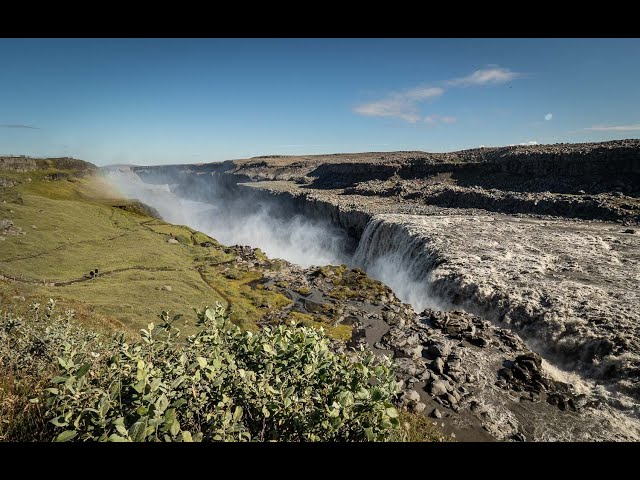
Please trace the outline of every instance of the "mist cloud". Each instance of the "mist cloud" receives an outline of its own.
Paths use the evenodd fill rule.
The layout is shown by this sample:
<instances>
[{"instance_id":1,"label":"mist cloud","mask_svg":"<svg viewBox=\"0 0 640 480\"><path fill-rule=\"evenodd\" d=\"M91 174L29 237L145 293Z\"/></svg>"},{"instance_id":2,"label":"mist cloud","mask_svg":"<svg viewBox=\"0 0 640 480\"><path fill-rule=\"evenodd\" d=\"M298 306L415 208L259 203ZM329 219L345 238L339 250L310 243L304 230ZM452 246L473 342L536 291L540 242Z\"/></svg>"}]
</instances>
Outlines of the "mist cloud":
<instances>
[{"instance_id":1,"label":"mist cloud","mask_svg":"<svg viewBox=\"0 0 640 480\"><path fill-rule=\"evenodd\" d=\"M205 233L226 245L248 245L254 248L259 248L272 258L281 258L304 267L315 265L338 264L347 263L351 257L348 252L350 240L346 233L327 222L312 220L298 214L286 216L281 215L274 204L267 202L257 202L241 196L230 198L221 197L221 201L214 204L184 199L173 193L170 185L159 185L145 184L134 172L124 169L110 174L109 179L125 196L137 199L155 208L167 222L186 225ZM210 188L215 188L215 183L211 182ZM199 192L191 192L197 198Z\"/></svg>"}]
</instances>

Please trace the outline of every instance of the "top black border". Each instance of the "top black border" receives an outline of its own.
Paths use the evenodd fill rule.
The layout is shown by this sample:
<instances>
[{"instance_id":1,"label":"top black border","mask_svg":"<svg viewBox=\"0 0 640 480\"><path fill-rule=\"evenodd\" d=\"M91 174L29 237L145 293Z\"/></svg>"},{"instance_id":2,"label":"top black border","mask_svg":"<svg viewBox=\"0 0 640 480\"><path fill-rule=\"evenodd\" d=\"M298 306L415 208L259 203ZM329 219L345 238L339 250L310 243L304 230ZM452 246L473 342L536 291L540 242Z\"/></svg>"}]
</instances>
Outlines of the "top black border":
<instances>
[{"instance_id":1,"label":"top black border","mask_svg":"<svg viewBox=\"0 0 640 480\"><path fill-rule=\"evenodd\" d=\"M534 38L543 37L566 38L584 37L595 38L624 38L640 36L637 18L625 4L597 4L593 8L581 3L504 2L499 3L477 2L422 2L350 3L295 3L284 6L270 2L203 2L199 4L173 3L150 3L146 5L108 3L67 5L58 4L40 5L28 3L3 6L2 37L21 38L81 37L86 38L157 38L164 37L197 38L427 38Z\"/></svg>"}]
</instances>

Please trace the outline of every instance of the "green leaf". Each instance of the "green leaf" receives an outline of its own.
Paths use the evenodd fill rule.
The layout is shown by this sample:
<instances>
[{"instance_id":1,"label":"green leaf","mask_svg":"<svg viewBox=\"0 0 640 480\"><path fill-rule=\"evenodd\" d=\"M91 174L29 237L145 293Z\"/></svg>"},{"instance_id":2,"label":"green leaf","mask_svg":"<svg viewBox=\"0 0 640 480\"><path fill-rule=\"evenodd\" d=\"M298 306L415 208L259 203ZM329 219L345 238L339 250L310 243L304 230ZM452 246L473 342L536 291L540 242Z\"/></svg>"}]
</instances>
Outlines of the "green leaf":
<instances>
[{"instance_id":1,"label":"green leaf","mask_svg":"<svg viewBox=\"0 0 640 480\"><path fill-rule=\"evenodd\" d=\"M394 419L398 417L398 412L394 407L390 407L385 409L386 414L391 418Z\"/></svg>"},{"instance_id":2,"label":"green leaf","mask_svg":"<svg viewBox=\"0 0 640 480\"><path fill-rule=\"evenodd\" d=\"M262 409L262 413L266 419L270 417L270 413L266 406L263 406Z\"/></svg>"},{"instance_id":3,"label":"green leaf","mask_svg":"<svg viewBox=\"0 0 640 480\"><path fill-rule=\"evenodd\" d=\"M272 346L271 345L267 343L263 343L262 347L265 352L271 355L275 355L276 353Z\"/></svg>"},{"instance_id":4,"label":"green leaf","mask_svg":"<svg viewBox=\"0 0 640 480\"><path fill-rule=\"evenodd\" d=\"M188 431L183 431L182 434L182 441L185 442L193 442L193 439L190 432Z\"/></svg>"},{"instance_id":5,"label":"green leaf","mask_svg":"<svg viewBox=\"0 0 640 480\"><path fill-rule=\"evenodd\" d=\"M103 395L99 403L98 410L99 414L101 417L105 417L110 407L110 403L108 397Z\"/></svg>"},{"instance_id":6,"label":"green leaf","mask_svg":"<svg viewBox=\"0 0 640 480\"><path fill-rule=\"evenodd\" d=\"M66 430L57 436L54 442L66 442L71 440L77 436L77 432L74 430Z\"/></svg>"},{"instance_id":7,"label":"green leaf","mask_svg":"<svg viewBox=\"0 0 640 480\"><path fill-rule=\"evenodd\" d=\"M377 388L375 389L374 389L372 394L371 396L371 400L375 402L377 402L383 399L383 394L381 390Z\"/></svg>"},{"instance_id":8,"label":"green leaf","mask_svg":"<svg viewBox=\"0 0 640 480\"><path fill-rule=\"evenodd\" d=\"M152 392L156 391L159 387L161 385L162 381L160 378L157 378L153 380L150 385L150 388Z\"/></svg>"},{"instance_id":9,"label":"green leaf","mask_svg":"<svg viewBox=\"0 0 640 480\"><path fill-rule=\"evenodd\" d=\"M133 385L133 388L136 392L141 393L144 391L146 384L145 380L143 379Z\"/></svg>"},{"instance_id":10,"label":"green leaf","mask_svg":"<svg viewBox=\"0 0 640 480\"><path fill-rule=\"evenodd\" d=\"M243 410L241 406L237 406L234 411L233 417L233 421L236 422L237 422L242 418L243 414Z\"/></svg>"},{"instance_id":11,"label":"green leaf","mask_svg":"<svg viewBox=\"0 0 640 480\"><path fill-rule=\"evenodd\" d=\"M66 381L68 377L64 376L56 376L50 381L55 384L63 383Z\"/></svg>"},{"instance_id":12,"label":"green leaf","mask_svg":"<svg viewBox=\"0 0 640 480\"><path fill-rule=\"evenodd\" d=\"M62 415L59 416L54 418L55 419L50 420L50 423L57 427L63 427L68 426L68 422L66 421Z\"/></svg>"},{"instance_id":13,"label":"green leaf","mask_svg":"<svg viewBox=\"0 0 640 480\"><path fill-rule=\"evenodd\" d=\"M111 442L130 442L130 440L125 437L117 435L118 434L113 434L109 436L108 441Z\"/></svg>"},{"instance_id":14,"label":"green leaf","mask_svg":"<svg viewBox=\"0 0 640 480\"><path fill-rule=\"evenodd\" d=\"M172 383L170 387L171 389L172 390L176 389L185 379L185 378L186 377L182 376L180 377L179 377L175 380Z\"/></svg>"},{"instance_id":15,"label":"green leaf","mask_svg":"<svg viewBox=\"0 0 640 480\"><path fill-rule=\"evenodd\" d=\"M58 395L59 393L58 389L56 388L47 388L44 390L54 395Z\"/></svg>"},{"instance_id":16,"label":"green leaf","mask_svg":"<svg viewBox=\"0 0 640 480\"><path fill-rule=\"evenodd\" d=\"M175 437L180 431L180 425L177 419L175 420L174 420L170 428L170 431L171 435Z\"/></svg>"},{"instance_id":17,"label":"green leaf","mask_svg":"<svg viewBox=\"0 0 640 480\"><path fill-rule=\"evenodd\" d=\"M200 356L196 358L199 365L201 368L205 368L206 367L208 363L206 358Z\"/></svg>"},{"instance_id":18,"label":"green leaf","mask_svg":"<svg viewBox=\"0 0 640 480\"><path fill-rule=\"evenodd\" d=\"M82 378L89 370L91 366L91 363L87 362L80 367L74 376L78 379Z\"/></svg>"},{"instance_id":19,"label":"green leaf","mask_svg":"<svg viewBox=\"0 0 640 480\"><path fill-rule=\"evenodd\" d=\"M145 416L142 419L134 423L130 429L129 434L133 442L141 442L145 440L146 436L147 420Z\"/></svg>"},{"instance_id":20,"label":"green leaf","mask_svg":"<svg viewBox=\"0 0 640 480\"><path fill-rule=\"evenodd\" d=\"M163 413L169 405L169 401L166 395L162 394L156 401L155 403L158 413Z\"/></svg>"}]
</instances>

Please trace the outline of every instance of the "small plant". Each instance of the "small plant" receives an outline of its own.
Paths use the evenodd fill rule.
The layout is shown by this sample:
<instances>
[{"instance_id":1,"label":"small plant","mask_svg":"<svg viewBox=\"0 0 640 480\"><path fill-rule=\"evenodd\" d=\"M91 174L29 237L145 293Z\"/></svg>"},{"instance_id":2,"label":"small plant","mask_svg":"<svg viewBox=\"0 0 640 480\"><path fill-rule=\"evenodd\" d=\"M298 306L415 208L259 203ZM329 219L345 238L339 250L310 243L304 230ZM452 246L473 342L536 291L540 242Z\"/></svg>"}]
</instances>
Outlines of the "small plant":
<instances>
[{"instance_id":1,"label":"small plant","mask_svg":"<svg viewBox=\"0 0 640 480\"><path fill-rule=\"evenodd\" d=\"M312 328L283 325L254 333L242 331L230 321L222 305L196 311L200 330L183 341L172 324L178 317L163 311L160 326L149 324L136 341L128 341L123 334L108 338L89 333L71 323L71 316L53 316L53 304L46 320L16 325L16 318L5 315L0 323L0 340L9 347L0 346L0 357L12 359L15 372L38 365L50 379L41 394L33 400L46 421L47 438L64 441L378 441L398 438L400 427L399 414L391 402L398 391L390 362L363 350L338 355L329 349L330 342L323 332ZM27 351L35 352L23 360L16 362Z\"/></svg>"}]
</instances>

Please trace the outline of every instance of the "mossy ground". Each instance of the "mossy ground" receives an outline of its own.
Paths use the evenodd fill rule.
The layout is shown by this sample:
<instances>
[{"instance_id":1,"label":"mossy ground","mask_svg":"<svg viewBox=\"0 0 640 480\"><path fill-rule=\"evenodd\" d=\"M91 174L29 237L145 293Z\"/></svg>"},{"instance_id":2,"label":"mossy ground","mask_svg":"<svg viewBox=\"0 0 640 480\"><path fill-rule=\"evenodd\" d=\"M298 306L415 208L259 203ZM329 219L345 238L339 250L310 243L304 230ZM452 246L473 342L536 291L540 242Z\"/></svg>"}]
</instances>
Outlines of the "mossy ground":
<instances>
[{"instance_id":1,"label":"mossy ground","mask_svg":"<svg viewBox=\"0 0 640 480\"><path fill-rule=\"evenodd\" d=\"M201 308L219 301L231 310L233 319L247 329L256 329L256 323L269 308L279 308L289 303L288 299L276 291L258 290L248 284L262 277L261 268L228 270L236 256L225 252L225 247L206 235L184 226L172 225L150 216L151 212L135 202L123 199L98 175L74 176L74 170L56 170L53 164L46 169L28 172L0 171L1 176L19 181L16 186L0 189L0 218L10 219L24 233L17 235L0 235L0 276L0 307L10 305L18 310L26 308L30 301L39 301L51 297L63 306L76 309L78 320L95 322L97 317L106 325L134 330L144 326L164 309L184 314L180 327L189 330L196 320L192 307ZM59 180L46 180L53 173L63 173L69 175ZM89 272L97 268L100 274L94 279L89 278ZM176 238L179 243L168 243L169 238ZM257 252L257 257L267 259L262 252Z\"/></svg>"},{"instance_id":2,"label":"mossy ground","mask_svg":"<svg viewBox=\"0 0 640 480\"><path fill-rule=\"evenodd\" d=\"M328 294L329 297L339 300L357 299L364 300L376 300L391 293L388 287L379 281L367 276L365 272L358 268L349 269L346 265L335 266L330 265L319 267L314 273L314 275L331 279L332 287Z\"/></svg>"},{"instance_id":3,"label":"mossy ground","mask_svg":"<svg viewBox=\"0 0 640 480\"><path fill-rule=\"evenodd\" d=\"M288 314L287 320L307 326L324 329L325 333L329 336L336 339L347 341L351 339L352 335L352 330L351 326L342 324L337 325L333 325L331 319L323 315L314 315L293 311Z\"/></svg>"}]
</instances>

